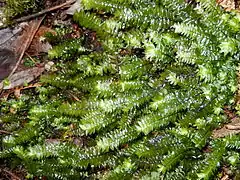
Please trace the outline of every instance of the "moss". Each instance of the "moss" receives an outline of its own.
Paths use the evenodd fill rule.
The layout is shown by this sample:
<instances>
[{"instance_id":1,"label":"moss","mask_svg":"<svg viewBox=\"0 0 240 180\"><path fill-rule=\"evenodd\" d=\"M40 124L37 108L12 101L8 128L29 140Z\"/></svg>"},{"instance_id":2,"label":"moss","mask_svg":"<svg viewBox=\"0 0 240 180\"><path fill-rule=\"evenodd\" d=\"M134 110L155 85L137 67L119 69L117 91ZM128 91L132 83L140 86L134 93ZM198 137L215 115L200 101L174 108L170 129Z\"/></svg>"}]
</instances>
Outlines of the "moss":
<instances>
[{"instance_id":1,"label":"moss","mask_svg":"<svg viewBox=\"0 0 240 180\"><path fill-rule=\"evenodd\" d=\"M41 8L42 8L43 2L36 0L6 0L5 5L3 8L4 16L6 20L5 23L11 23L14 18L17 18L28 15L35 12Z\"/></svg>"},{"instance_id":2,"label":"moss","mask_svg":"<svg viewBox=\"0 0 240 180\"><path fill-rule=\"evenodd\" d=\"M230 166L235 172L239 164L237 153L240 147L238 135L218 139L211 139L212 131L223 124L227 120L223 110L225 105L234 105L234 95L237 88L236 70L240 55L238 49L240 45L238 28L240 21L237 14L224 11L216 5L215 0L199 0L196 8L182 1L156 0L82 0L83 10L74 14L74 21L81 26L90 29L97 38L102 47L97 50L94 46L86 46L87 33L80 38L65 39L48 35L56 44L49 53L49 58L57 62L58 72L43 76L40 81L45 85L39 88L39 96L33 105L27 111L27 123L12 135L5 135L3 139L3 149L0 158L14 157L21 159L30 174L56 179L77 179L81 178L104 179L204 179L208 180L216 178L222 166ZM7 121L14 121L15 117L10 115ZM228 162L229 152L233 155Z\"/></svg>"}]
</instances>

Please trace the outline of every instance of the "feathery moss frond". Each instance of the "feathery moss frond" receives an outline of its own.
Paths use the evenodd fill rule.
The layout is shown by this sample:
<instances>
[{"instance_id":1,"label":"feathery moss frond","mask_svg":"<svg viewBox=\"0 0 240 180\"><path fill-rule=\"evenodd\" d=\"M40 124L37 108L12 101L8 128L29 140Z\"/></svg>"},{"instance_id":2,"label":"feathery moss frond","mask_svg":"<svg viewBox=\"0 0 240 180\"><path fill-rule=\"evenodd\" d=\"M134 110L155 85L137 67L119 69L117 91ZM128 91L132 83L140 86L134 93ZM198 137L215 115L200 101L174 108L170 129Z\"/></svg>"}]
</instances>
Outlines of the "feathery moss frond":
<instances>
[{"instance_id":1,"label":"feathery moss frond","mask_svg":"<svg viewBox=\"0 0 240 180\"><path fill-rule=\"evenodd\" d=\"M0 159L15 158L21 160L31 175L56 179L168 179L214 179L220 168L226 165L231 166L232 172L237 174L239 147L239 136L235 135L218 139L211 139L212 131L225 123L227 119L224 113L224 107L234 105L234 96L237 89L237 77L236 72L240 55L239 50L239 15L233 12L225 12L212 0L197 0L195 7L186 3L182 0L171 1L164 0L82 0L83 9L75 13L73 18L81 27L89 29L95 33L101 48L97 49L91 46L87 47L84 36L80 38L66 40L59 38L55 47L48 53L51 59L58 61L57 66L58 72L40 77L44 86L38 89L38 96L32 103L29 98L11 101L6 101L1 105L0 117L5 129L14 130L12 134L4 134L2 142ZM9 112L10 107L21 114Z\"/></svg>"}]
</instances>

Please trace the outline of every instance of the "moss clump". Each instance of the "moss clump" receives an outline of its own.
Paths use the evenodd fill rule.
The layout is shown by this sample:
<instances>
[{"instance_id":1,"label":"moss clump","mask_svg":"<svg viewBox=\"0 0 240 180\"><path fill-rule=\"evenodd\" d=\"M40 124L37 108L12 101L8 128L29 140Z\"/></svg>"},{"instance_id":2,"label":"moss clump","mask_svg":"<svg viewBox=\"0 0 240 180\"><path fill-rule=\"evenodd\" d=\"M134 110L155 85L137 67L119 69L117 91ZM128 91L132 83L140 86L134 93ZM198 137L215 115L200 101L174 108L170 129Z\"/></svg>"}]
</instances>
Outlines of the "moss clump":
<instances>
[{"instance_id":1,"label":"moss clump","mask_svg":"<svg viewBox=\"0 0 240 180\"><path fill-rule=\"evenodd\" d=\"M5 23L9 23L13 20L12 19L21 17L22 16L30 14L34 12L35 12L42 7L43 4L44 3L38 0L6 0L5 2L5 6L1 9L3 9L3 13L5 20L6 18Z\"/></svg>"},{"instance_id":2,"label":"moss clump","mask_svg":"<svg viewBox=\"0 0 240 180\"><path fill-rule=\"evenodd\" d=\"M240 45L239 37L240 19L238 14L225 12L215 4L215 0L199 0L196 7L185 3L184 0L171 1L167 0L82 0L83 10L74 14L74 20L81 26L90 29L95 32L102 48L85 45L88 34L80 38L57 41L55 37L54 42L60 42L49 53L49 57L58 61L57 67L60 71L40 78L46 86L39 88L39 102L28 111L28 120L24 127L11 135L5 135L3 139L3 150L0 154L0 158L14 157L20 159L31 175L44 176L55 179L78 179L82 178L99 179L204 179L208 180L218 178L221 167L228 166L234 176L239 164L240 137L236 135L219 139L211 139L212 131L228 120L222 111L225 105L234 106L234 94L237 88L236 71L240 55L239 49Z\"/></svg>"}]
</instances>

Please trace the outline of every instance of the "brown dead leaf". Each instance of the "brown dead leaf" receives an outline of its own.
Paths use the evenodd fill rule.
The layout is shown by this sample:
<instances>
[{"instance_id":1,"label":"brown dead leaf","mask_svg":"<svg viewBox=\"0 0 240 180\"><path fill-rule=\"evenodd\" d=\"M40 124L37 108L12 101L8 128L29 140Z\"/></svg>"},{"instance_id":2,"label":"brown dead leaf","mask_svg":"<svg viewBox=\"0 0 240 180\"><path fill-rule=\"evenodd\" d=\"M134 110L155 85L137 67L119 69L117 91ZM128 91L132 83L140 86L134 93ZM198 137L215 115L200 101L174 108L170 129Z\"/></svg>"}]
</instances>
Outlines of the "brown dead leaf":
<instances>
[{"instance_id":1,"label":"brown dead leaf","mask_svg":"<svg viewBox=\"0 0 240 180\"><path fill-rule=\"evenodd\" d=\"M13 45L15 50L16 55L15 55L17 60L16 64L9 76L10 79L13 74L14 74L17 68L18 68L23 56L24 56L25 51L27 50L31 43L33 38L38 30L40 26L41 23L45 17L45 16L38 19L36 19L31 21L27 24L26 25L23 31L23 34L17 38ZM0 88L1 90L1 86Z\"/></svg>"},{"instance_id":2,"label":"brown dead leaf","mask_svg":"<svg viewBox=\"0 0 240 180\"><path fill-rule=\"evenodd\" d=\"M49 42L44 41L44 35L48 32L53 33L51 34L56 34L56 32L50 28L43 26L41 26L35 35L29 48L27 51L28 54L32 56L36 56L40 54L38 53L45 52L43 53L49 52L47 51L53 47L48 43Z\"/></svg>"},{"instance_id":3,"label":"brown dead leaf","mask_svg":"<svg viewBox=\"0 0 240 180\"><path fill-rule=\"evenodd\" d=\"M231 135L240 133L240 119L238 118L233 118L231 122L225 125L220 129L214 130L212 136L214 138L220 138Z\"/></svg>"},{"instance_id":4,"label":"brown dead leaf","mask_svg":"<svg viewBox=\"0 0 240 180\"><path fill-rule=\"evenodd\" d=\"M15 89L14 91L14 95L18 100L21 96L21 92L20 89Z\"/></svg>"},{"instance_id":5,"label":"brown dead leaf","mask_svg":"<svg viewBox=\"0 0 240 180\"><path fill-rule=\"evenodd\" d=\"M34 24L36 23L31 22L29 23L25 23L21 26L23 26L23 30L22 32L14 42L13 45L14 48L16 53L16 56L18 59L23 51L25 52L26 49L30 44L32 40L30 42L29 39L29 35L33 33L32 32L34 29ZM25 46L27 47L22 46L24 45L23 44L29 44Z\"/></svg>"},{"instance_id":6,"label":"brown dead leaf","mask_svg":"<svg viewBox=\"0 0 240 180\"><path fill-rule=\"evenodd\" d=\"M228 167L224 166L221 168L221 172L222 176L220 179L221 180L230 180L233 178L230 177L232 173L230 169Z\"/></svg>"},{"instance_id":7,"label":"brown dead leaf","mask_svg":"<svg viewBox=\"0 0 240 180\"><path fill-rule=\"evenodd\" d=\"M237 5L235 0L216 0L217 3L221 6L227 11L229 11L233 10L237 8Z\"/></svg>"},{"instance_id":8,"label":"brown dead leaf","mask_svg":"<svg viewBox=\"0 0 240 180\"><path fill-rule=\"evenodd\" d=\"M29 83L42 74L44 70L44 67L36 67L32 68L22 71L16 73L9 78L10 83L11 84L7 86L3 86L3 82L1 83L0 84L0 90L3 87L3 89L11 89L15 87L23 85Z\"/></svg>"},{"instance_id":9,"label":"brown dead leaf","mask_svg":"<svg viewBox=\"0 0 240 180\"><path fill-rule=\"evenodd\" d=\"M50 138L51 139L46 139L45 142L47 144L58 144L62 141L60 139L56 139Z\"/></svg>"},{"instance_id":10,"label":"brown dead leaf","mask_svg":"<svg viewBox=\"0 0 240 180\"><path fill-rule=\"evenodd\" d=\"M221 177L221 180L230 180L229 175L223 175L225 176Z\"/></svg>"}]
</instances>

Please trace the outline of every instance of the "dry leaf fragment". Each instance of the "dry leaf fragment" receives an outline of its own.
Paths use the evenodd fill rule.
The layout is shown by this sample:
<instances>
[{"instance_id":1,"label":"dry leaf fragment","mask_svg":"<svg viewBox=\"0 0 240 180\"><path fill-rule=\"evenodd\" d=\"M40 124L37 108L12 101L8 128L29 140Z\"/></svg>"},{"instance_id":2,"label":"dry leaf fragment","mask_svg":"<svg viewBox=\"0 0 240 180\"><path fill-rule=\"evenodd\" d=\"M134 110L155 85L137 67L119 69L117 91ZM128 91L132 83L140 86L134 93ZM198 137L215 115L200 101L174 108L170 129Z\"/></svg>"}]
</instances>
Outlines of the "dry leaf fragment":
<instances>
[{"instance_id":1,"label":"dry leaf fragment","mask_svg":"<svg viewBox=\"0 0 240 180\"><path fill-rule=\"evenodd\" d=\"M225 125L220 129L214 130L212 135L214 139L215 138L219 138L224 137L226 136L240 133L240 119L238 118L234 118L231 123Z\"/></svg>"},{"instance_id":2,"label":"dry leaf fragment","mask_svg":"<svg viewBox=\"0 0 240 180\"><path fill-rule=\"evenodd\" d=\"M18 100L21 96L21 92L20 89L15 89L14 91L14 95Z\"/></svg>"},{"instance_id":3,"label":"dry leaf fragment","mask_svg":"<svg viewBox=\"0 0 240 180\"><path fill-rule=\"evenodd\" d=\"M29 83L42 74L44 70L44 67L36 67L32 68L16 73L9 78L10 84L7 86L3 86L3 81L1 84L0 82L0 90L3 87L3 89L11 89L15 87L23 85L27 83Z\"/></svg>"},{"instance_id":4,"label":"dry leaf fragment","mask_svg":"<svg viewBox=\"0 0 240 180\"><path fill-rule=\"evenodd\" d=\"M226 125L226 128L230 130L240 130L240 124L237 124L233 125Z\"/></svg>"},{"instance_id":5,"label":"dry leaf fragment","mask_svg":"<svg viewBox=\"0 0 240 180\"><path fill-rule=\"evenodd\" d=\"M44 41L44 35L48 32L54 34L56 34L56 32L50 28L43 26L41 26L35 35L29 48L27 51L31 56L35 56L39 55L39 53L43 52L45 53L49 51L52 47L48 42Z\"/></svg>"},{"instance_id":6,"label":"dry leaf fragment","mask_svg":"<svg viewBox=\"0 0 240 180\"><path fill-rule=\"evenodd\" d=\"M229 11L235 9L236 9L236 4L235 0L217 0L217 3L221 6L227 11Z\"/></svg>"}]
</instances>

